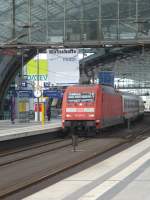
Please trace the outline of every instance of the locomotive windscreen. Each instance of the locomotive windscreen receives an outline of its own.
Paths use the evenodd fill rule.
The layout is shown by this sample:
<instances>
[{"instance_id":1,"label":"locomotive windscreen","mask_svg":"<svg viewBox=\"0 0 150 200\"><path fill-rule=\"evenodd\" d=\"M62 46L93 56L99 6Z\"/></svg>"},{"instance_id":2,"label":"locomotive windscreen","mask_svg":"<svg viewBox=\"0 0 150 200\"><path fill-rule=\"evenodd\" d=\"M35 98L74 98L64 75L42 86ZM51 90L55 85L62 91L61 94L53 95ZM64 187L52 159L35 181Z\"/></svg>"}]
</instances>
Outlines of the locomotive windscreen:
<instances>
[{"instance_id":1,"label":"locomotive windscreen","mask_svg":"<svg viewBox=\"0 0 150 200\"><path fill-rule=\"evenodd\" d=\"M94 102L95 100L95 93L91 92L84 92L80 93L69 93L68 96L68 102Z\"/></svg>"}]
</instances>

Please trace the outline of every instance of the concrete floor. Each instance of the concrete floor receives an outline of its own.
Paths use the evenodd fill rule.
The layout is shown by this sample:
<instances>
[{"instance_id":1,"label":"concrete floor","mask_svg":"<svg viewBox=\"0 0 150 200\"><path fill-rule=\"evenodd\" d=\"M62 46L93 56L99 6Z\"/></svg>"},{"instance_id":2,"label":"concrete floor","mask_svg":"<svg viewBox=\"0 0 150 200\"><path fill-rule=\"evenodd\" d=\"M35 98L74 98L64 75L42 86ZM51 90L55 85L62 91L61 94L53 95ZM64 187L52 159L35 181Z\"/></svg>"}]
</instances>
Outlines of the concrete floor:
<instances>
[{"instance_id":1,"label":"concrete floor","mask_svg":"<svg viewBox=\"0 0 150 200\"><path fill-rule=\"evenodd\" d=\"M23 199L25 200L72 200L134 200L149 200L150 182L150 138L145 140L124 151L113 156L91 167L65 179L32 195L29 196Z\"/></svg>"},{"instance_id":2,"label":"concrete floor","mask_svg":"<svg viewBox=\"0 0 150 200\"><path fill-rule=\"evenodd\" d=\"M17 120L14 125L10 121L6 120L6 121L4 120L0 121L0 141L2 141L14 139L25 137L29 136L36 135L49 132L57 131L61 130L61 120L60 119L56 120L52 120L49 122L45 122L45 123L43 126L41 122L36 122L32 121L29 123L19 123Z\"/></svg>"}]
</instances>

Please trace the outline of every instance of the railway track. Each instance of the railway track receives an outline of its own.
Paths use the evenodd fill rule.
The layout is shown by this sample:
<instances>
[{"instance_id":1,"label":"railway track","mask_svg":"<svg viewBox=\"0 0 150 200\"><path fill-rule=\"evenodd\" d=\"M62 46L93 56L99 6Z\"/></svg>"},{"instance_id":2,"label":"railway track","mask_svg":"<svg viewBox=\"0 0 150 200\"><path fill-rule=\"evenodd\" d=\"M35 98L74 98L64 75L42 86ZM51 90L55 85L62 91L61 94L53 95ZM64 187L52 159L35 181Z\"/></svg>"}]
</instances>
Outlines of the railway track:
<instances>
[{"instance_id":1,"label":"railway track","mask_svg":"<svg viewBox=\"0 0 150 200\"><path fill-rule=\"evenodd\" d=\"M18 147L12 150L6 150L1 152L0 154L0 158L6 156L21 152L29 150L32 150L34 148L42 147L42 146L54 144L60 141L60 138L59 140L58 139L48 142L41 142L37 144L32 145L32 148L31 145L23 147ZM63 139L62 140L63 142Z\"/></svg>"},{"instance_id":2,"label":"railway track","mask_svg":"<svg viewBox=\"0 0 150 200\"><path fill-rule=\"evenodd\" d=\"M117 143L110 147L93 153L88 156L87 155L83 157L78 157L78 160L72 161L69 162L69 164L63 165L60 167L51 169L48 167L46 167L37 172L34 172L31 176L26 177L22 178L19 182L16 178L16 181L13 181L13 185L8 185L1 187L0 185L0 198L3 198L8 196L14 193L21 191L30 186L34 185L34 184L42 182L42 181L69 169L80 164L93 158L99 156L120 146L129 143L135 143L140 141L144 138L142 136L147 133L150 132L150 128L146 127L145 128L141 128L138 133L134 134L134 136L125 138L121 140ZM0 169L4 169L4 168L9 166L10 167L22 161L41 156L45 154L49 154L51 152L55 152L55 150L58 151L58 155L61 151L59 150L64 149L62 150L68 152L68 147L71 146L72 141L71 140L67 142L69 143L54 148L54 146L49 149L45 150L41 150L41 152L37 153L34 152L32 155L24 156L22 158L4 161L0 163ZM3 158L8 159L8 157L20 153L32 150L36 148L36 151L40 151L39 150L42 146L43 145L38 145L35 147L23 149L23 151L19 151L11 152L11 154L1 154L0 160ZM81 152L79 151L73 154L73 157L79 153ZM80 140L81 143L86 140ZM87 142L94 140L92 139ZM129 132L129 137L131 133ZM54 143L57 144L57 142ZM64 142L66 141L61 141ZM49 145L51 144L46 144Z\"/></svg>"},{"instance_id":3,"label":"railway track","mask_svg":"<svg viewBox=\"0 0 150 200\"><path fill-rule=\"evenodd\" d=\"M47 153L49 153L53 151L59 150L61 149L72 145L72 140L70 139L61 139L53 142L43 143L45 144L33 145L32 147L28 147L21 149L12 151L5 153L1 153L0 156L0 167L17 162L34 157ZM79 143L86 141L88 139L79 139ZM23 154L24 152L24 156Z\"/></svg>"},{"instance_id":4,"label":"railway track","mask_svg":"<svg viewBox=\"0 0 150 200\"><path fill-rule=\"evenodd\" d=\"M109 138L116 137L118 137L126 139L135 139L133 140L138 139L145 139L145 138L149 136L147 135L145 135L145 133L150 131L150 128L148 124L145 124L144 126L136 128L134 127L131 129L126 129L126 131L124 131L121 135L120 132L121 131L123 130L119 129L119 134L114 133L114 132L107 135L107 133L106 131L104 135L103 133L103 137L106 136Z\"/></svg>"},{"instance_id":5,"label":"railway track","mask_svg":"<svg viewBox=\"0 0 150 200\"><path fill-rule=\"evenodd\" d=\"M67 147L72 145L72 140L70 139L58 139L56 140L39 144L36 144L29 147L20 148L15 150L9 151L4 153L0 153L0 167L20 161L26 159L34 157L39 155L57 150L62 148ZM149 128L146 128L146 131L145 129L141 129L136 135L132 133L127 134L125 138L126 139L133 139L138 138L140 139L144 132L149 130ZM80 139L79 137L79 143L82 142L86 141L88 139ZM110 134L109 137L114 137L114 134ZM101 138L101 135L96 136ZM22 154L25 153L25 155ZM122 138L124 138L123 136ZM33 151L35 152L32 152Z\"/></svg>"}]
</instances>

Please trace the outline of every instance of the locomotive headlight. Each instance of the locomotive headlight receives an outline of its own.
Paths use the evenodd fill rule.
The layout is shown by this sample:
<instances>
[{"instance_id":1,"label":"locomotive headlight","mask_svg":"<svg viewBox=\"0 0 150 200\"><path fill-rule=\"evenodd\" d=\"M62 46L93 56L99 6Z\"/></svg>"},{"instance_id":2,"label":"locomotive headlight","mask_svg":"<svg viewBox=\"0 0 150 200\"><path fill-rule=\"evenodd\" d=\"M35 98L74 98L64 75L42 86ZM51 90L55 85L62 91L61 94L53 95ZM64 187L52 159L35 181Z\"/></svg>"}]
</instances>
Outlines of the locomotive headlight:
<instances>
[{"instance_id":1,"label":"locomotive headlight","mask_svg":"<svg viewBox=\"0 0 150 200\"><path fill-rule=\"evenodd\" d=\"M66 118L67 116L68 118L72 116L70 114L66 114Z\"/></svg>"},{"instance_id":2,"label":"locomotive headlight","mask_svg":"<svg viewBox=\"0 0 150 200\"><path fill-rule=\"evenodd\" d=\"M94 117L96 115L92 114L89 114L89 117Z\"/></svg>"}]
</instances>

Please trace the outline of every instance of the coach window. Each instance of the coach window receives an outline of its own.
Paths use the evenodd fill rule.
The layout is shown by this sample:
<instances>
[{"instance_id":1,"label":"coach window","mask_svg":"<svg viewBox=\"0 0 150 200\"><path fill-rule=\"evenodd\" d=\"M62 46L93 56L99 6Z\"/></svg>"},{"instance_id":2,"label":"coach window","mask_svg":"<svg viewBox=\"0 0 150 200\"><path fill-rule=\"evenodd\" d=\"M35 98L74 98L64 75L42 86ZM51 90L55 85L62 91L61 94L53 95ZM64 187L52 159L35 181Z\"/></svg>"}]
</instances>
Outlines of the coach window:
<instances>
[{"instance_id":1,"label":"coach window","mask_svg":"<svg viewBox=\"0 0 150 200\"><path fill-rule=\"evenodd\" d=\"M127 100L127 108L129 108L129 100Z\"/></svg>"},{"instance_id":2,"label":"coach window","mask_svg":"<svg viewBox=\"0 0 150 200\"><path fill-rule=\"evenodd\" d=\"M124 100L124 106L126 109L127 106L127 102L125 98Z\"/></svg>"},{"instance_id":3,"label":"coach window","mask_svg":"<svg viewBox=\"0 0 150 200\"><path fill-rule=\"evenodd\" d=\"M125 108L127 108L127 100L125 98L124 103Z\"/></svg>"}]
</instances>

